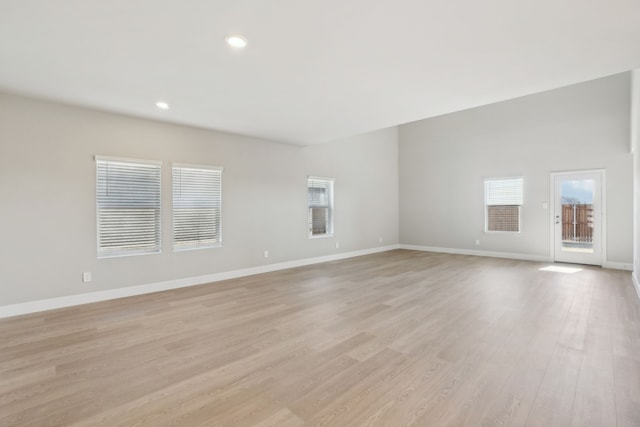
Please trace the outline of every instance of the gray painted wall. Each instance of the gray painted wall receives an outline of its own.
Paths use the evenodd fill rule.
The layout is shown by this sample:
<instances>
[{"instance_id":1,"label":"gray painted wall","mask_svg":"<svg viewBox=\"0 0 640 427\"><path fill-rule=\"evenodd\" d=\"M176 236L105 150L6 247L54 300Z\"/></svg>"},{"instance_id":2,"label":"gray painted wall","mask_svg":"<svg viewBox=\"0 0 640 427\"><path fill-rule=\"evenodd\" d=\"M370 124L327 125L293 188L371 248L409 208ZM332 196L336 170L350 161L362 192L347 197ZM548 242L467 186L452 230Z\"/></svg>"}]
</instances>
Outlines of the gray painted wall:
<instances>
[{"instance_id":1,"label":"gray painted wall","mask_svg":"<svg viewBox=\"0 0 640 427\"><path fill-rule=\"evenodd\" d=\"M640 197L640 155L635 155L635 176L629 146L631 77L629 73L620 75L310 147L298 147L253 138L144 120L0 93L0 249L0 306L35 300L199 276L276 263L402 243L424 246L504 252L536 256L549 256L549 213L541 204L549 201L549 172L598 168L607 169L607 250L609 262L632 263L634 225L640 242L640 217L633 214L633 180L636 184L636 197ZM95 154L163 161L163 254L97 260L96 255ZM205 164L224 167L223 248L173 253L171 248L170 199L170 162ZM522 234L484 234L483 178L522 175L525 179ZM335 237L308 240L306 226L306 175L335 177ZM81 284L82 271L92 271L94 282ZM640 269L640 257L636 250L635 267ZM263 250L270 250L270 259L263 258Z\"/></svg>"},{"instance_id":2,"label":"gray painted wall","mask_svg":"<svg viewBox=\"0 0 640 427\"><path fill-rule=\"evenodd\" d=\"M535 256L548 256L550 251L549 211L542 208L542 203L550 200L549 179L552 172L605 168L607 183L607 257L609 262L632 263L633 220L632 157L629 150L630 108L630 74L626 73L581 84L399 126L400 164L400 240L403 244L462 249L505 252ZM488 177L524 176L524 204L522 208L522 232L518 234L484 234L483 180ZM477 238L481 245L474 245Z\"/></svg>"},{"instance_id":3,"label":"gray painted wall","mask_svg":"<svg viewBox=\"0 0 640 427\"><path fill-rule=\"evenodd\" d=\"M640 68L632 72L632 101L631 124L631 139L634 155L634 249L634 266L633 270L637 280L640 280Z\"/></svg>"},{"instance_id":4,"label":"gray painted wall","mask_svg":"<svg viewBox=\"0 0 640 427\"><path fill-rule=\"evenodd\" d=\"M397 127L326 144L301 148L247 137L138 119L4 94L0 94L0 236L0 306L29 301L216 273L280 262L365 249L398 243L398 158ZM163 252L159 254L106 259L96 259L95 154L163 161ZM205 164L223 167L223 248L173 253L171 248L170 197L170 162ZM306 181L307 175L335 177L335 236L331 238L307 239ZM93 283L81 283L83 270L93 272ZM263 250L269 250L270 258L263 258Z\"/></svg>"}]
</instances>

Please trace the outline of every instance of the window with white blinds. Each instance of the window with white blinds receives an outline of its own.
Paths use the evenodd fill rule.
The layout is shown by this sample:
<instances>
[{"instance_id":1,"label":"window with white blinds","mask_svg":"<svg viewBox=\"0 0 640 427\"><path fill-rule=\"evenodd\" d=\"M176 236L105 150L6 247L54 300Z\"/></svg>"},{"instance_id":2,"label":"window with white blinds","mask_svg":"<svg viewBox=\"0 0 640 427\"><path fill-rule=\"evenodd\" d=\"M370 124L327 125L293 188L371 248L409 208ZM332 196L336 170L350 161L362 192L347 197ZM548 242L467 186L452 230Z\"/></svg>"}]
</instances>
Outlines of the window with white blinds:
<instances>
[{"instance_id":1,"label":"window with white blinds","mask_svg":"<svg viewBox=\"0 0 640 427\"><path fill-rule=\"evenodd\" d=\"M173 250L181 250L220 247L221 243L222 189L222 168L202 166L195 166L174 164L172 168L173 194Z\"/></svg>"},{"instance_id":2,"label":"window with white blinds","mask_svg":"<svg viewBox=\"0 0 640 427\"><path fill-rule=\"evenodd\" d=\"M160 253L161 246L161 163L141 160L130 160L96 156L97 179L96 184L97 200L98 258L153 253Z\"/></svg>"},{"instance_id":3,"label":"window with white blinds","mask_svg":"<svg viewBox=\"0 0 640 427\"><path fill-rule=\"evenodd\" d=\"M506 232L520 232L520 208L523 203L523 178L504 178L502 179L493 179L485 180L485 203L486 207L485 224L485 231Z\"/></svg>"},{"instance_id":4,"label":"window with white blinds","mask_svg":"<svg viewBox=\"0 0 640 427\"><path fill-rule=\"evenodd\" d=\"M333 179L328 178L312 177L308 177L308 227L309 237L331 236L333 233Z\"/></svg>"}]
</instances>

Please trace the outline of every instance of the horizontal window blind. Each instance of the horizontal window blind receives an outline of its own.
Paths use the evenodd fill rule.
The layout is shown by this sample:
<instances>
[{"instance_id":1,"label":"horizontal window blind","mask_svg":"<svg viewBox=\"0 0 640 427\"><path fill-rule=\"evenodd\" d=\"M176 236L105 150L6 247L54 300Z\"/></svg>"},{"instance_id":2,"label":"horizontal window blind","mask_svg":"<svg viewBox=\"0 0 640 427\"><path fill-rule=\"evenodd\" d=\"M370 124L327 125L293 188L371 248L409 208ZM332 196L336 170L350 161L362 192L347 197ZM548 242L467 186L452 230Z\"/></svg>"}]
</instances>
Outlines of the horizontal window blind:
<instances>
[{"instance_id":1,"label":"horizontal window blind","mask_svg":"<svg viewBox=\"0 0 640 427\"><path fill-rule=\"evenodd\" d=\"M221 246L222 186L222 168L206 167L196 167L184 165L174 165L172 169L173 192L173 244L174 250L182 250L217 247Z\"/></svg>"},{"instance_id":2,"label":"horizontal window blind","mask_svg":"<svg viewBox=\"0 0 640 427\"><path fill-rule=\"evenodd\" d=\"M522 178L505 178L501 179L485 180L486 218L486 231L509 232L520 232L520 207L523 203L523 182Z\"/></svg>"},{"instance_id":3,"label":"horizontal window blind","mask_svg":"<svg viewBox=\"0 0 640 427\"><path fill-rule=\"evenodd\" d=\"M152 162L120 160L108 158L96 157L97 173L97 189L98 257L118 256L160 252L161 210L161 164Z\"/></svg>"},{"instance_id":4,"label":"horizontal window blind","mask_svg":"<svg viewBox=\"0 0 640 427\"><path fill-rule=\"evenodd\" d=\"M515 178L511 179L506 179L486 180L486 197L487 205L522 205L523 201L522 193L523 183L522 178Z\"/></svg>"},{"instance_id":5,"label":"horizontal window blind","mask_svg":"<svg viewBox=\"0 0 640 427\"><path fill-rule=\"evenodd\" d=\"M308 177L308 228L310 237L317 236L325 236L333 234L333 180L328 178Z\"/></svg>"}]
</instances>

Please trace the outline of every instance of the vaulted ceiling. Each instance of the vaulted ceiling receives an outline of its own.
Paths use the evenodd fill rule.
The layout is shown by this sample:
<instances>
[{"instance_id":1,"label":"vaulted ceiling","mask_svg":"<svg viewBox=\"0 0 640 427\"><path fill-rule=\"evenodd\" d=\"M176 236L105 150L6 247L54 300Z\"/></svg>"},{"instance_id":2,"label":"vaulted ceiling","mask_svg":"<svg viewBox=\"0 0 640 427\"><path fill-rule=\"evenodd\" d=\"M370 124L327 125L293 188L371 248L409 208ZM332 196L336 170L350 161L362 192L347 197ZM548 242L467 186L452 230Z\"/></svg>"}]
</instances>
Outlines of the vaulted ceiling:
<instances>
[{"instance_id":1,"label":"vaulted ceiling","mask_svg":"<svg viewBox=\"0 0 640 427\"><path fill-rule=\"evenodd\" d=\"M105 110L304 145L321 142L564 86L640 67L640 2L636 0L331 0L314 1L294 0L118 0L100 1L60 0L0 0L0 89ZM242 34L250 43L243 51L231 48L224 42L228 34ZM169 103L170 110L159 110L154 104L161 99Z\"/></svg>"}]
</instances>

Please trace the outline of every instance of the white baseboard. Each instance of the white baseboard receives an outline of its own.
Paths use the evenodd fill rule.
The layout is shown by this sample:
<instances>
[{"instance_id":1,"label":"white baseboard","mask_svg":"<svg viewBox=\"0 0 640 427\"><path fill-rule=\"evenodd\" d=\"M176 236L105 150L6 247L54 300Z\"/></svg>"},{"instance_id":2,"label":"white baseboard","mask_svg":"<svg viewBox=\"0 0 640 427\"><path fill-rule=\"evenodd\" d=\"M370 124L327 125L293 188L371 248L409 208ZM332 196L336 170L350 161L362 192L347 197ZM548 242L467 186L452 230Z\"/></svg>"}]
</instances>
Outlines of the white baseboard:
<instances>
[{"instance_id":1,"label":"white baseboard","mask_svg":"<svg viewBox=\"0 0 640 427\"><path fill-rule=\"evenodd\" d=\"M67 307L156 292L204 284L292 268L361 256L398 249L416 250L421 251L490 257L542 262L552 262L551 258L547 256L476 250L434 247L400 244L355 251L290 261L224 272L147 284L47 299L32 301L10 305L0 306L0 319L9 317ZM612 262L605 262L602 267L623 270L632 270L631 264ZM640 299L640 283L635 271L632 275L634 286Z\"/></svg>"},{"instance_id":2,"label":"white baseboard","mask_svg":"<svg viewBox=\"0 0 640 427\"><path fill-rule=\"evenodd\" d=\"M604 268L614 269L621 270L632 271L634 266L630 263L624 263L605 261L602 266Z\"/></svg>"},{"instance_id":3,"label":"white baseboard","mask_svg":"<svg viewBox=\"0 0 640 427\"><path fill-rule=\"evenodd\" d=\"M381 247L290 261L200 276L172 280L141 285L67 296L27 302L4 306L0 306L0 318L4 318L43 311L114 299L204 284L269 272L338 260L398 249L401 245L390 245Z\"/></svg>"},{"instance_id":4,"label":"white baseboard","mask_svg":"<svg viewBox=\"0 0 640 427\"><path fill-rule=\"evenodd\" d=\"M640 280L638 279L637 270L632 272L632 281L634 285L636 292L639 298L640 298Z\"/></svg>"},{"instance_id":5,"label":"white baseboard","mask_svg":"<svg viewBox=\"0 0 640 427\"><path fill-rule=\"evenodd\" d=\"M539 262L553 262L552 258L548 256L514 253L465 249L447 248L412 245L407 245L401 244L399 248L404 249L453 254L503 258ZM632 264L616 262L605 261L602 266L604 268L632 271Z\"/></svg>"},{"instance_id":6,"label":"white baseboard","mask_svg":"<svg viewBox=\"0 0 640 427\"><path fill-rule=\"evenodd\" d=\"M399 248L403 249L452 254L467 255L502 258L541 262L553 262L549 256L545 256L525 254L478 250L462 249L451 248L433 247L401 244Z\"/></svg>"}]
</instances>

